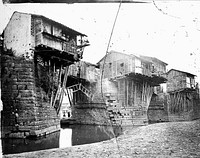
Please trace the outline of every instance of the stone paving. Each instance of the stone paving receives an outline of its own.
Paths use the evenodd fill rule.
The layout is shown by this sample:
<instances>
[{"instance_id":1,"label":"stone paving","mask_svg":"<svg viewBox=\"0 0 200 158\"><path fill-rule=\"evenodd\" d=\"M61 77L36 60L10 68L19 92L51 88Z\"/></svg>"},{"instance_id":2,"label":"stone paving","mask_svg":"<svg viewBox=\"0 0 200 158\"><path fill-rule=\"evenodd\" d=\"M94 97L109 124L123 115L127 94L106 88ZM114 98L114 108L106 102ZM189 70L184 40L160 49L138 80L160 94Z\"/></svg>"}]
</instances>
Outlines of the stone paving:
<instances>
[{"instance_id":1,"label":"stone paving","mask_svg":"<svg viewBox=\"0 0 200 158\"><path fill-rule=\"evenodd\" d=\"M108 158L136 158L140 157L155 158L153 157L160 158L178 157L189 158L200 158L200 120L194 120L196 121L184 122L175 122L161 123L153 124L132 129L127 131L116 139L114 139L102 142L84 145L75 146L66 148L45 150L40 151L9 155L3 156L6 158L45 158L43 157L52 158L70 157L75 158Z\"/></svg>"}]
</instances>

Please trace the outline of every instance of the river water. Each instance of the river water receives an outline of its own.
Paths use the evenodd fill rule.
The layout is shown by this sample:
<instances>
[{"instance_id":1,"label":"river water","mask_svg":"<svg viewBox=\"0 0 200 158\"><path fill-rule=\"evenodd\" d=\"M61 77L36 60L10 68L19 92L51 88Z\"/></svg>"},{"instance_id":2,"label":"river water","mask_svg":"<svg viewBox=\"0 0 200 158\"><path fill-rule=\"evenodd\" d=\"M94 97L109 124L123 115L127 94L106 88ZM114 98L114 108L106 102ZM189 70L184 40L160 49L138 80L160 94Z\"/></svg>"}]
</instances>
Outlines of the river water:
<instances>
[{"instance_id":1,"label":"river water","mask_svg":"<svg viewBox=\"0 0 200 158\"><path fill-rule=\"evenodd\" d=\"M63 148L77 145L86 144L107 140L119 135L122 133L122 129L118 127L108 126L83 125L73 125L69 126L62 126L61 130L59 131L43 137L35 139L3 139L1 140L0 151L0 155L9 154L19 153L33 151L56 148Z\"/></svg>"}]
</instances>

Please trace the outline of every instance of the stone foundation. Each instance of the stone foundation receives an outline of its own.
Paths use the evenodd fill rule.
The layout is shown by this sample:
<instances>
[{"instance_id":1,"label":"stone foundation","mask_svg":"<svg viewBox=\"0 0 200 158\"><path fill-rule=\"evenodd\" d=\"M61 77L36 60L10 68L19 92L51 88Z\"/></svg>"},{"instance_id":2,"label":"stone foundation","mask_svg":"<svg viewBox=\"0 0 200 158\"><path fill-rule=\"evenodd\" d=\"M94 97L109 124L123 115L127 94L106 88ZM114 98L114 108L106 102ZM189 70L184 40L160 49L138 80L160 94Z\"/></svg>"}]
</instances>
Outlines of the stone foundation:
<instances>
[{"instance_id":1,"label":"stone foundation","mask_svg":"<svg viewBox=\"0 0 200 158\"><path fill-rule=\"evenodd\" d=\"M113 125L128 126L134 126L147 125L148 121L147 116L147 112L146 108L128 107L108 107L109 115Z\"/></svg>"},{"instance_id":2,"label":"stone foundation","mask_svg":"<svg viewBox=\"0 0 200 158\"><path fill-rule=\"evenodd\" d=\"M110 118L109 120L109 115L105 107L105 104L103 103L79 103L75 105L74 105L72 109L72 119L75 119L75 123L78 124L82 124L99 125L111 125Z\"/></svg>"},{"instance_id":3,"label":"stone foundation","mask_svg":"<svg viewBox=\"0 0 200 158\"><path fill-rule=\"evenodd\" d=\"M42 87L43 83L40 82L40 79L37 74L42 73L41 69L36 68L34 60L26 60L22 57L16 57L8 55L3 55L1 64L2 70L2 79L1 77L2 85L2 100L3 104L2 119L2 129L3 127L2 137L17 137L38 136L50 133L60 129L60 121L54 108L49 105L50 100L48 95Z\"/></svg>"},{"instance_id":4,"label":"stone foundation","mask_svg":"<svg viewBox=\"0 0 200 158\"><path fill-rule=\"evenodd\" d=\"M159 93L161 94L153 95L151 100L150 103L147 113L148 117L148 122L150 123L167 122L170 120L168 118L167 97L165 93Z\"/></svg>"},{"instance_id":5,"label":"stone foundation","mask_svg":"<svg viewBox=\"0 0 200 158\"><path fill-rule=\"evenodd\" d=\"M147 114L148 116L148 122L151 123L166 122L168 122L168 114L166 110L162 107L149 107Z\"/></svg>"}]
</instances>

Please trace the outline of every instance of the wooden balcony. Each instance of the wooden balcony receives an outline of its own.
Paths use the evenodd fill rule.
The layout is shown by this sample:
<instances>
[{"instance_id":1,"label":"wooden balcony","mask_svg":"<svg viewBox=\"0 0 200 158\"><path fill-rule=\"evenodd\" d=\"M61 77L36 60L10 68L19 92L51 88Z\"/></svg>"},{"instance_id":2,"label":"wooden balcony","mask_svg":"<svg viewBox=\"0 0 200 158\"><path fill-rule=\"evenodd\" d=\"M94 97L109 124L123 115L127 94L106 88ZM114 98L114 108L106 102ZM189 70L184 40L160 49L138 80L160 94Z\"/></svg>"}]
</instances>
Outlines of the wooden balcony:
<instances>
[{"instance_id":1,"label":"wooden balcony","mask_svg":"<svg viewBox=\"0 0 200 158\"><path fill-rule=\"evenodd\" d=\"M35 44L36 48L38 46L45 46L59 51L71 54L73 55L78 54L77 47L75 44L76 43L72 43L67 41L61 37L58 37L50 34L46 32L42 32L38 33L35 37Z\"/></svg>"}]
</instances>

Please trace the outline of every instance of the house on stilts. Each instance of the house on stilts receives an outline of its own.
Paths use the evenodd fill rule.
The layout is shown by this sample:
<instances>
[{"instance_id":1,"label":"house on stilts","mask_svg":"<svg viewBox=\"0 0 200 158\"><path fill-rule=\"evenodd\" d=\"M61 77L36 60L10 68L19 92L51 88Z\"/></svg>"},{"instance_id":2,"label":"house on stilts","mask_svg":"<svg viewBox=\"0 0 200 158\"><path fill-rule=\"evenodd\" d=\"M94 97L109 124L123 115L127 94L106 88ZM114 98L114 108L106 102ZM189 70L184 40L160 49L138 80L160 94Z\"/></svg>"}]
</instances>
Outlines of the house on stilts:
<instances>
[{"instance_id":1,"label":"house on stilts","mask_svg":"<svg viewBox=\"0 0 200 158\"><path fill-rule=\"evenodd\" d=\"M148 117L148 121L149 123L164 122L168 121L167 104L167 98L166 93L167 93L166 89L167 87L167 83L165 82L166 83L162 83L159 85L154 87L154 89L147 113ZM166 67L168 64L154 57L142 56L140 56L140 57L149 61L152 62L152 74L160 76L159 75L165 76L167 79L166 72L167 72Z\"/></svg>"},{"instance_id":2,"label":"house on stilts","mask_svg":"<svg viewBox=\"0 0 200 158\"><path fill-rule=\"evenodd\" d=\"M167 101L168 113L169 121L187 121L196 119L200 118L200 108L199 91L199 87L197 83L195 83L195 75L191 73L186 72L174 69L172 69L167 72L167 80L168 78L167 85L167 90L168 96Z\"/></svg>"},{"instance_id":3,"label":"house on stilts","mask_svg":"<svg viewBox=\"0 0 200 158\"><path fill-rule=\"evenodd\" d=\"M3 33L3 51L1 55L1 98L3 103L2 120L2 137L19 137L40 136L60 130L60 119L58 115L64 94L64 89L65 89L68 77L68 70L70 65L80 60L83 54L84 48L89 45L87 40L87 36L62 24L41 15L31 14L18 12L14 12Z\"/></svg>"},{"instance_id":4,"label":"house on stilts","mask_svg":"<svg viewBox=\"0 0 200 158\"><path fill-rule=\"evenodd\" d=\"M158 86L162 83L165 83L167 80L164 75L166 71L166 66L167 64L155 58L148 57L136 55L130 55L115 51L111 51L98 62L101 72L101 80L99 84L102 89L103 98L107 103L107 108L110 114L110 118L113 124L124 125L144 125L148 123L147 113L152 96L154 92L154 87Z\"/></svg>"}]
</instances>

